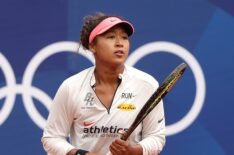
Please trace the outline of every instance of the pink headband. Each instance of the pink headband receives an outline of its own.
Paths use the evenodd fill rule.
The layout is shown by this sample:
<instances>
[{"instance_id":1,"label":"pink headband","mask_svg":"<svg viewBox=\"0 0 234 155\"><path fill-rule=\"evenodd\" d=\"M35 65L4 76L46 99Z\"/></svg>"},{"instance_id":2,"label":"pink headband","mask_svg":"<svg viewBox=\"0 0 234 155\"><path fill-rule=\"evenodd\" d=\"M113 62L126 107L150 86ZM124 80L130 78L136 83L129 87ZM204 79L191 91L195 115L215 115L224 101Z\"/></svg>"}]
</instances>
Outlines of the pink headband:
<instances>
[{"instance_id":1,"label":"pink headband","mask_svg":"<svg viewBox=\"0 0 234 155\"><path fill-rule=\"evenodd\" d=\"M92 31L89 37L89 44L92 43L92 42L96 36L101 34L105 32L114 26L121 23L125 24L127 27L128 35L131 36L134 32L134 28L130 22L126 21L124 21L116 17L109 17L105 19L96 26Z\"/></svg>"}]
</instances>

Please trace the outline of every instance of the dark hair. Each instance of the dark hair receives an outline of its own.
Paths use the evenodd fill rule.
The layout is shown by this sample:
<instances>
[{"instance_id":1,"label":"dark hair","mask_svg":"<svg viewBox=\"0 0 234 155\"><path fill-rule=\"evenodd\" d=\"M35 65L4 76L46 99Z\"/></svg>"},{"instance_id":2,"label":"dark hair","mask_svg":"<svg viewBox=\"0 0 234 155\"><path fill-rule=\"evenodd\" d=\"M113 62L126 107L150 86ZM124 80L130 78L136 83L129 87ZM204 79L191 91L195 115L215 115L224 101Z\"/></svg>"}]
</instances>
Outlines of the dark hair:
<instances>
[{"instance_id":1,"label":"dark hair","mask_svg":"<svg viewBox=\"0 0 234 155\"><path fill-rule=\"evenodd\" d=\"M85 16L83 20L84 22L80 32L80 43L85 49L89 49L89 38L90 34L95 27L102 21L107 18L111 16L109 15L107 15L101 12L99 12L92 16L90 14L89 16Z\"/></svg>"}]
</instances>

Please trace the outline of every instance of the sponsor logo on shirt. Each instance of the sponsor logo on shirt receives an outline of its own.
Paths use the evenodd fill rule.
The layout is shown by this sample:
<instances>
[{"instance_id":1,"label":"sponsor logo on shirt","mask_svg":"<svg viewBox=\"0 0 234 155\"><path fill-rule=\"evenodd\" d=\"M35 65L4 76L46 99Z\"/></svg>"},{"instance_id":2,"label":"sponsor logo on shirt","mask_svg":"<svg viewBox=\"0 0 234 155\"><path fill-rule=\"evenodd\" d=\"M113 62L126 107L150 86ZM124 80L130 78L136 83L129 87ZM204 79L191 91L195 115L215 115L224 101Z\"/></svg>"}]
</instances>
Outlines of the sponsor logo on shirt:
<instances>
[{"instance_id":1,"label":"sponsor logo on shirt","mask_svg":"<svg viewBox=\"0 0 234 155\"><path fill-rule=\"evenodd\" d=\"M128 103L123 103L119 104L117 108L121 110L122 111L132 111L136 109L136 106L134 104Z\"/></svg>"},{"instance_id":2,"label":"sponsor logo on shirt","mask_svg":"<svg viewBox=\"0 0 234 155\"><path fill-rule=\"evenodd\" d=\"M92 93L90 92L88 92L85 97L84 100L85 104L86 105L81 108L84 109L91 109L95 107L93 107L95 103L95 100Z\"/></svg>"},{"instance_id":3,"label":"sponsor logo on shirt","mask_svg":"<svg viewBox=\"0 0 234 155\"><path fill-rule=\"evenodd\" d=\"M90 126L95 123L93 122L85 122L82 124L86 127Z\"/></svg>"},{"instance_id":4,"label":"sponsor logo on shirt","mask_svg":"<svg viewBox=\"0 0 234 155\"><path fill-rule=\"evenodd\" d=\"M137 95L133 95L133 93L122 93L121 96L122 99L131 99Z\"/></svg>"},{"instance_id":5,"label":"sponsor logo on shirt","mask_svg":"<svg viewBox=\"0 0 234 155\"><path fill-rule=\"evenodd\" d=\"M127 128L121 128L117 126L92 126L93 123L92 122L91 126L87 127L84 123L83 135L82 138L85 139L83 138L88 138L93 137L91 138L107 137L117 137L121 134L118 134L120 130L128 131L127 130L129 129Z\"/></svg>"}]
</instances>

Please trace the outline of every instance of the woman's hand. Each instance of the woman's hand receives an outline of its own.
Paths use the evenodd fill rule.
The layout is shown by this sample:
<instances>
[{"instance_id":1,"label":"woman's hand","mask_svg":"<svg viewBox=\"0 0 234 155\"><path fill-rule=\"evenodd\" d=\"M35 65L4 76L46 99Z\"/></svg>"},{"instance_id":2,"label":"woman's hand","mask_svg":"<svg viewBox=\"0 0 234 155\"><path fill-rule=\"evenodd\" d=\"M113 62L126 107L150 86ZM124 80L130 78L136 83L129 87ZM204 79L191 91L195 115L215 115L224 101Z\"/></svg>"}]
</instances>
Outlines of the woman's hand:
<instances>
[{"instance_id":1,"label":"woman's hand","mask_svg":"<svg viewBox=\"0 0 234 155\"><path fill-rule=\"evenodd\" d=\"M112 154L113 155L142 155L142 151L143 151L141 146L138 144L131 144L128 140L126 141L120 139L116 139L116 140L112 142L112 143L109 147L110 151ZM120 133L120 135L125 135L126 133L126 132L122 130L118 133Z\"/></svg>"}]
</instances>

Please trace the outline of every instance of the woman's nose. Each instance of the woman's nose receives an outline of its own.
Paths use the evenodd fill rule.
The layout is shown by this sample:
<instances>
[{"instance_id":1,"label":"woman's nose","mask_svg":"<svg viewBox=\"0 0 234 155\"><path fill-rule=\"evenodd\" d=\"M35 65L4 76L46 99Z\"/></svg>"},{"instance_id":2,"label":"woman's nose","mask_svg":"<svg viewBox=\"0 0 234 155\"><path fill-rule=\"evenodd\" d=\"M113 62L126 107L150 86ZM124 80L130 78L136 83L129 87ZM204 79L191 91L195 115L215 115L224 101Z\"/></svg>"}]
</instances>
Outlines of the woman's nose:
<instances>
[{"instance_id":1,"label":"woman's nose","mask_svg":"<svg viewBox=\"0 0 234 155\"><path fill-rule=\"evenodd\" d=\"M115 41L117 46L123 46L123 39L119 36L117 36Z\"/></svg>"}]
</instances>

